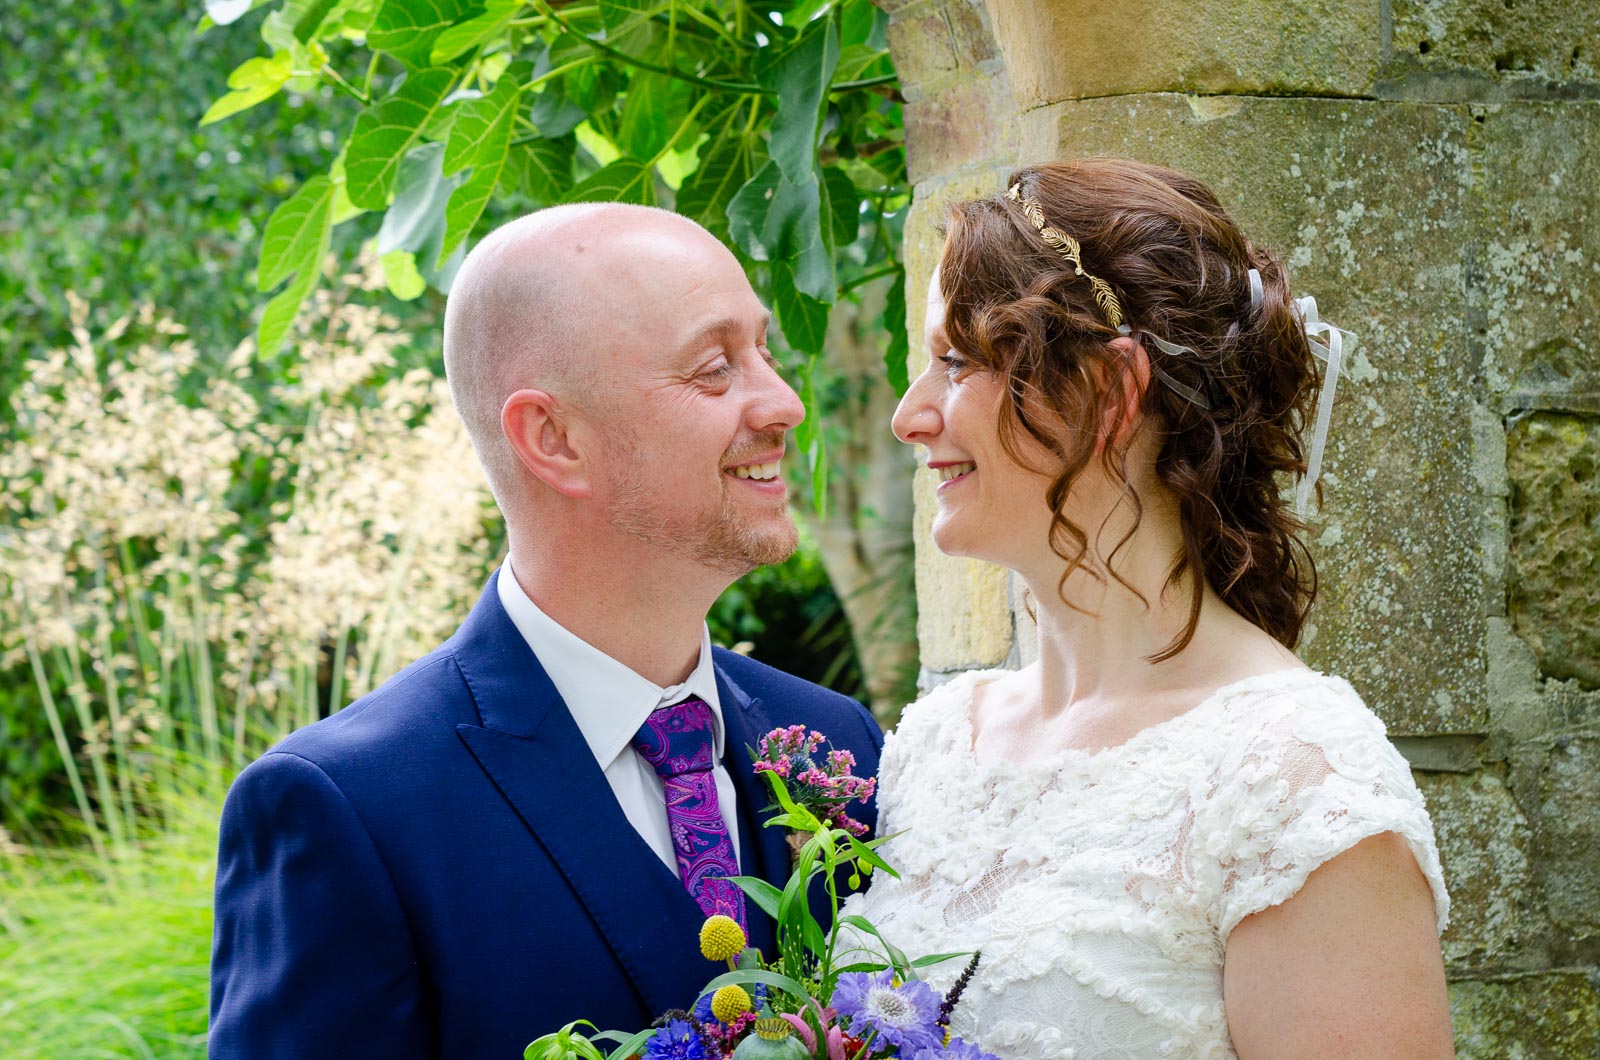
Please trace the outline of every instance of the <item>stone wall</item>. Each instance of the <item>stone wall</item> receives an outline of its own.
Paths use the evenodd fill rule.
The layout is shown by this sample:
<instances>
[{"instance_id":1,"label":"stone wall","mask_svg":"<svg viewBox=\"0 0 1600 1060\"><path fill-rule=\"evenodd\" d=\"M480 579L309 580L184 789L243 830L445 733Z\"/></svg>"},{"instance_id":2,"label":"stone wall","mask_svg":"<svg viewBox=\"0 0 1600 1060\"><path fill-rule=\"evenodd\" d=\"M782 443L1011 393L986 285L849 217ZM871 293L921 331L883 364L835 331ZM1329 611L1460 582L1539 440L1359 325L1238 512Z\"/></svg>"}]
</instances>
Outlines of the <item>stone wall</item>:
<instances>
[{"instance_id":1,"label":"stone wall","mask_svg":"<svg viewBox=\"0 0 1600 1060\"><path fill-rule=\"evenodd\" d=\"M1348 676L1387 723L1430 803L1456 907L1444 945L1461 1057L1600 1057L1600 329L1600 4L1491 0L1287 0L1271 5L1224 0L879 0L891 16L889 42L905 85L908 159L917 194L906 232L910 291L923 291L937 255L943 203L995 191L1018 163L1088 154L1121 154L1194 172L1212 185L1246 231L1287 258L1297 290L1316 293L1323 316L1358 334L1351 378L1340 388L1313 547L1325 587L1301 651L1313 665ZM1028 662L1032 635L1005 571L940 555L928 539L934 481L919 473L917 565L924 684L966 668ZM920 298L908 298L911 334L922 334ZM912 372L927 356L913 342Z\"/></svg>"}]
</instances>

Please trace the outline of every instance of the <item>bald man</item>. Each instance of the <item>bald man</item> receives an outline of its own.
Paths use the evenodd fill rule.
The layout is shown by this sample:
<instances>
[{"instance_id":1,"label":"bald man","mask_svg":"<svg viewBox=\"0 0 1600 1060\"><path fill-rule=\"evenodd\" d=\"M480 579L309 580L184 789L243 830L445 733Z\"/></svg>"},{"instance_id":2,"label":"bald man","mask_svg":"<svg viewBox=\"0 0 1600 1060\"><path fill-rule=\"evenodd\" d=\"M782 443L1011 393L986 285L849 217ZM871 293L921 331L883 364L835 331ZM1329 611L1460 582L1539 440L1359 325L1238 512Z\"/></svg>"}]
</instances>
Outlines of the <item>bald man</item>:
<instances>
[{"instance_id":1,"label":"bald man","mask_svg":"<svg viewBox=\"0 0 1600 1060\"><path fill-rule=\"evenodd\" d=\"M698 954L698 928L709 912L745 920L753 943L773 954L772 922L723 877L741 873L783 883L790 867L782 830L761 828L767 799L745 751L774 726L803 725L855 754L860 774L876 773L882 733L856 702L710 645L704 615L739 575L789 556L797 540L778 466L803 409L766 350L767 314L731 253L695 224L668 212L621 205L573 205L539 212L497 229L465 261L448 300L443 351L452 393L506 522L510 554L454 637L354 705L287 738L240 774L222 814L212 971L211 1057L517 1058L529 1041L579 1017L631 1032L668 1009L688 1006L719 969Z\"/></svg>"}]
</instances>

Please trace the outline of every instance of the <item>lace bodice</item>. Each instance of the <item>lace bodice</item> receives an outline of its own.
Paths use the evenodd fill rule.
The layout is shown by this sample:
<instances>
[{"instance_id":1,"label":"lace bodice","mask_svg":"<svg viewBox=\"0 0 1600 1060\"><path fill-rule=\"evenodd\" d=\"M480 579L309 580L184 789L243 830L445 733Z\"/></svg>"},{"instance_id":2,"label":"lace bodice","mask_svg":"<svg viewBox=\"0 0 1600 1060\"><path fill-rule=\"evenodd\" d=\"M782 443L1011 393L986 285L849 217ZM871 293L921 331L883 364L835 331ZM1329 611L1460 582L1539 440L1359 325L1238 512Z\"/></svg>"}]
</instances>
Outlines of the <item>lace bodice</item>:
<instances>
[{"instance_id":1,"label":"lace bodice","mask_svg":"<svg viewBox=\"0 0 1600 1060\"><path fill-rule=\"evenodd\" d=\"M880 767L880 835L905 830L882 850L903 878L878 873L868 893L850 897L845 912L866 916L893 944L911 955L982 950L980 967L956 1010L951 1030L1006 1060L1233 1056L1222 1001L1222 963L1227 936L1242 919L1292 897L1314 869L1365 838L1392 830L1405 838L1432 887L1441 931L1449 909L1431 824L1406 763L1386 738L1384 726L1346 682L1303 669L1255 677L1220 689L1192 709L1103 752L1065 750L1038 761L989 765L974 758L971 704L974 688L996 672L965 673L913 704L886 743ZM965 962L953 959L925 973L941 992L949 987Z\"/></svg>"}]
</instances>

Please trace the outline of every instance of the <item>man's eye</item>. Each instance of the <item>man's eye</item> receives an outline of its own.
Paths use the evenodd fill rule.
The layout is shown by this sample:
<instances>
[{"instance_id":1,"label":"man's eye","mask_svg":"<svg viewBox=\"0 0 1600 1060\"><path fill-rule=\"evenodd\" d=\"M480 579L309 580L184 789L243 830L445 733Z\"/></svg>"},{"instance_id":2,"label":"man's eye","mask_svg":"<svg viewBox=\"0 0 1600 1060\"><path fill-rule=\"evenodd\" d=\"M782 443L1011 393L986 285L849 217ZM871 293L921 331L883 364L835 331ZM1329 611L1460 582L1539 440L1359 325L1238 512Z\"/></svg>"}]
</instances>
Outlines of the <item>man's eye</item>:
<instances>
[{"instance_id":1,"label":"man's eye","mask_svg":"<svg viewBox=\"0 0 1600 1060\"><path fill-rule=\"evenodd\" d=\"M725 362L718 366L707 370L701 373L701 378L713 381L718 381L728 378L732 373L732 367L729 363Z\"/></svg>"}]
</instances>

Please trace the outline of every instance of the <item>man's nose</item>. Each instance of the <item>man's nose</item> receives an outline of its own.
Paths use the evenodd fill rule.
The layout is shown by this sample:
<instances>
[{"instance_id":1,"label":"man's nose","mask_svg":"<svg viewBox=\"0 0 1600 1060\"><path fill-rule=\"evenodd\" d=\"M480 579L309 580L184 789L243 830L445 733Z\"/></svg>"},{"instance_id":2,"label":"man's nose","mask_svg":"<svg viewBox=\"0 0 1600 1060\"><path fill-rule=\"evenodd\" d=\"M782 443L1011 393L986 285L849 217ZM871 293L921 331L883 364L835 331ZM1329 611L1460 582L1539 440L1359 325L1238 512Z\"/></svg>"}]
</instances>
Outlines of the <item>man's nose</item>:
<instances>
[{"instance_id":1,"label":"man's nose","mask_svg":"<svg viewBox=\"0 0 1600 1060\"><path fill-rule=\"evenodd\" d=\"M788 431L798 425L805 417L806 411L803 403L796 392L771 365L763 362L760 369L759 386L760 395L752 411L755 422L751 425L758 430Z\"/></svg>"}]
</instances>

